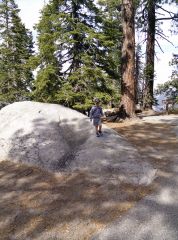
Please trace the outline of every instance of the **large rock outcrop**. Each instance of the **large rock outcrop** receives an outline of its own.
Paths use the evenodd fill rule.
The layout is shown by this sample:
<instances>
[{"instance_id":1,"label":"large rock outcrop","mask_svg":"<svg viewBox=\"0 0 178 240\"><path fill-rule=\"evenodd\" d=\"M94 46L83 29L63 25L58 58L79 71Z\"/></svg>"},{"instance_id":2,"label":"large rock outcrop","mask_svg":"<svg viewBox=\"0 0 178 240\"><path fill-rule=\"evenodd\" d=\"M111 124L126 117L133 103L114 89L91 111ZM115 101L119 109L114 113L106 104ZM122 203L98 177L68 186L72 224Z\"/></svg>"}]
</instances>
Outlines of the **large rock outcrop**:
<instances>
[{"instance_id":1,"label":"large rock outcrop","mask_svg":"<svg viewBox=\"0 0 178 240\"><path fill-rule=\"evenodd\" d=\"M144 162L136 149L114 131L104 126L104 137L96 138L93 127L88 117L78 112L56 104L52 104L32 102L20 102L14 103L3 108L0 112L0 161L7 160L35 165L55 172L68 171L74 171L78 170L87 171L94 174L102 174L110 178L114 177L122 181L138 184L149 184L155 176L155 171L148 163Z\"/></svg>"}]
</instances>

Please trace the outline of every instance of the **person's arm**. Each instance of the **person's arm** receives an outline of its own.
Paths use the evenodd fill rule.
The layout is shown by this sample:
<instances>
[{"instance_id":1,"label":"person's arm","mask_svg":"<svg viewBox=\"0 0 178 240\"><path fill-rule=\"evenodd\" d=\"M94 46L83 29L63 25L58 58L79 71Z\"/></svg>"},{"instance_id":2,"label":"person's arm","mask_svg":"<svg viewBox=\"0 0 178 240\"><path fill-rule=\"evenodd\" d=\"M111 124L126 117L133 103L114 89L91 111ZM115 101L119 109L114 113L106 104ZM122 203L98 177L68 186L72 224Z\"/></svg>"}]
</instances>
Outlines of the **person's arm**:
<instances>
[{"instance_id":1,"label":"person's arm","mask_svg":"<svg viewBox=\"0 0 178 240\"><path fill-rule=\"evenodd\" d=\"M89 118L90 116L90 122L92 120L93 116L93 106L90 111Z\"/></svg>"},{"instance_id":2,"label":"person's arm","mask_svg":"<svg viewBox=\"0 0 178 240\"><path fill-rule=\"evenodd\" d=\"M104 116L103 110L101 106L101 116Z\"/></svg>"}]
</instances>

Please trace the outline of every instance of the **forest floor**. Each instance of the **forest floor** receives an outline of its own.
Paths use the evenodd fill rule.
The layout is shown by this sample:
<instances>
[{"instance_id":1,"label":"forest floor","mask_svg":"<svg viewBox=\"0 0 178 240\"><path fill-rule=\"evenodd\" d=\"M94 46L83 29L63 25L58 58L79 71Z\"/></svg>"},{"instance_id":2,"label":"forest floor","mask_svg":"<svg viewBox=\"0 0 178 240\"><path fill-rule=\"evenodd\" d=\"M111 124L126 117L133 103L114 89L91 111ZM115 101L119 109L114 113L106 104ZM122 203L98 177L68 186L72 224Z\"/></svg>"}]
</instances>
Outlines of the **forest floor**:
<instances>
[{"instance_id":1,"label":"forest floor","mask_svg":"<svg viewBox=\"0 0 178 240\"><path fill-rule=\"evenodd\" d=\"M44 171L36 167L31 167L20 164L16 164L6 161L0 163L0 239L5 240L87 240L91 239L93 235L124 214L137 203L140 199L156 190L159 186L159 178L168 176L171 161L170 154L177 151L177 145L178 141L174 129L174 124L166 120L161 122L157 121L153 118L149 119L143 117L129 121L125 121L121 123L107 123L108 126L116 131L139 150L145 160L152 164L158 171L156 180L150 186L137 186L121 183L116 185L106 184L100 184L92 180L92 175L82 172L71 174L55 174Z\"/></svg>"}]
</instances>

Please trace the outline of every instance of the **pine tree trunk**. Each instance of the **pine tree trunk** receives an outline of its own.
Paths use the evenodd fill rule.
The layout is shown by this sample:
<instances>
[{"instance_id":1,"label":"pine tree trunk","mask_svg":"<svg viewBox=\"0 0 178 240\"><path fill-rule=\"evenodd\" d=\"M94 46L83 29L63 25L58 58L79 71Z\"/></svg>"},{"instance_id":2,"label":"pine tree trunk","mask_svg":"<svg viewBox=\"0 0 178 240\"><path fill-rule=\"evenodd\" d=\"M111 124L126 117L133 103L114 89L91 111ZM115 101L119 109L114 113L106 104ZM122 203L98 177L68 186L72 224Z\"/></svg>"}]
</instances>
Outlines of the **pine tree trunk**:
<instances>
[{"instance_id":1,"label":"pine tree trunk","mask_svg":"<svg viewBox=\"0 0 178 240\"><path fill-rule=\"evenodd\" d=\"M133 0L123 0L122 5L122 16L123 36L122 57L122 76L121 93L122 95L121 104L125 111L127 117L131 117L135 116L135 35L134 16L135 12Z\"/></svg>"},{"instance_id":2,"label":"pine tree trunk","mask_svg":"<svg viewBox=\"0 0 178 240\"><path fill-rule=\"evenodd\" d=\"M147 105L148 108L152 108L153 100L153 96L154 78L154 64L155 46L155 0L150 0L148 3L148 24L147 35L146 54L146 86L144 96L145 94L144 105Z\"/></svg>"},{"instance_id":3,"label":"pine tree trunk","mask_svg":"<svg viewBox=\"0 0 178 240\"><path fill-rule=\"evenodd\" d=\"M135 55L135 102L137 105L138 101L138 97L139 99L138 95L139 91L138 90L139 74L140 70L140 66L139 59L140 61L139 57L138 50L137 48Z\"/></svg>"}]
</instances>

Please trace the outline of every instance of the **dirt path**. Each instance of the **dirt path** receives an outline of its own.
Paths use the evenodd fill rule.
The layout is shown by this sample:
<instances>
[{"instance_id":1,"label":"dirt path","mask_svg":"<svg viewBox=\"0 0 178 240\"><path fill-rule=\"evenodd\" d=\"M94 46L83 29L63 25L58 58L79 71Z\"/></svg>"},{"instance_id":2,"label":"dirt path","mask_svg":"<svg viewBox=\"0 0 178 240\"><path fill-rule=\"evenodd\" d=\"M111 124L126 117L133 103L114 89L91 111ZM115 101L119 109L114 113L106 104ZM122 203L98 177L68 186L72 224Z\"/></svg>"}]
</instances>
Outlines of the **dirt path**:
<instances>
[{"instance_id":1,"label":"dirt path","mask_svg":"<svg viewBox=\"0 0 178 240\"><path fill-rule=\"evenodd\" d=\"M98 181L96 176L92 176L88 173L80 172L73 174L65 174L57 175L43 171L37 168L27 166L8 162L0 162L0 239L3 240L43 240L50 240L54 239L59 240L86 240L117 218L121 216L139 200L146 195L157 188L159 181L157 181L152 186L146 187L138 187L127 184L119 184L114 181L102 182ZM159 176L168 174L168 170L171 162L169 155L172 151L177 151L177 142L172 127L164 123L147 123L140 121L134 121L123 123L113 123L107 124L112 128L117 131L135 145L147 160L159 169Z\"/></svg>"},{"instance_id":2,"label":"dirt path","mask_svg":"<svg viewBox=\"0 0 178 240\"><path fill-rule=\"evenodd\" d=\"M134 120L129 122L117 123L107 123L108 126L116 131L123 136L137 148L144 158L152 164L156 168L163 171L167 171L169 166L171 162L171 155L172 151L177 151L177 141L175 132L172 125L168 124L165 122L144 121L137 119L139 120Z\"/></svg>"}]
</instances>

